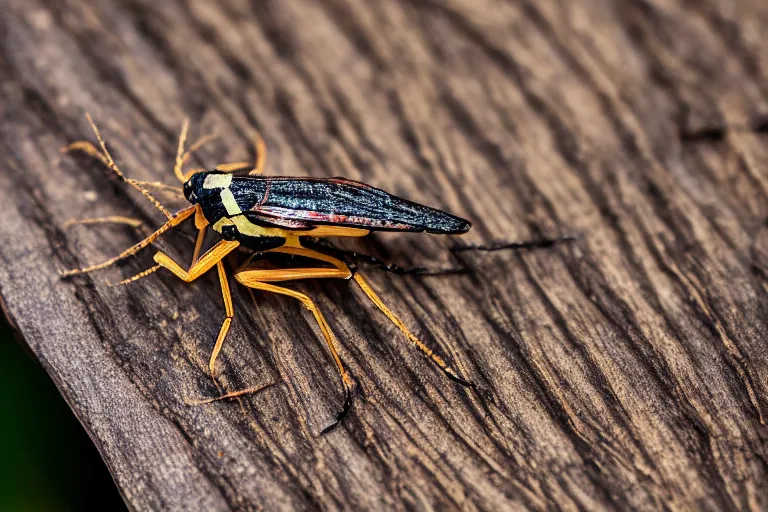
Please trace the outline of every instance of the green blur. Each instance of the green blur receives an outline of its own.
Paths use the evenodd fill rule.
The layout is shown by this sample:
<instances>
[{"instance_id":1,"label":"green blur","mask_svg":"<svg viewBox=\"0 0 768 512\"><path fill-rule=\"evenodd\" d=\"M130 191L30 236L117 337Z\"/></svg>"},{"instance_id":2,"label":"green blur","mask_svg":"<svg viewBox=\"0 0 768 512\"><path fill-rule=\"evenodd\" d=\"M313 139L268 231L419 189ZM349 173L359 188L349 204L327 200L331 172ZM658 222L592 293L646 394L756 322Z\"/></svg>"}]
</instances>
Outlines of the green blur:
<instances>
[{"instance_id":1,"label":"green blur","mask_svg":"<svg viewBox=\"0 0 768 512\"><path fill-rule=\"evenodd\" d=\"M50 379L30 353L15 340L4 318L0 314L0 402L2 409L0 416L0 512L16 512L102 510L126 510L108 471L93 444Z\"/></svg>"}]
</instances>

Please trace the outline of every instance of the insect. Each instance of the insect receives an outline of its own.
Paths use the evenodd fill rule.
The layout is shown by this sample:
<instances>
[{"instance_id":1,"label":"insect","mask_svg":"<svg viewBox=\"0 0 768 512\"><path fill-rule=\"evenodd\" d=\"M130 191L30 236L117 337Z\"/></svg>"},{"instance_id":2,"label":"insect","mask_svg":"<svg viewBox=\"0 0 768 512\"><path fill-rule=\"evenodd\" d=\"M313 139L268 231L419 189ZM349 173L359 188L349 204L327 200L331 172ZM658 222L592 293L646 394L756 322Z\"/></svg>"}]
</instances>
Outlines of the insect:
<instances>
[{"instance_id":1,"label":"insect","mask_svg":"<svg viewBox=\"0 0 768 512\"><path fill-rule=\"evenodd\" d=\"M147 248L162 235L192 217L198 232L191 264L186 268L161 251L154 253L154 266L119 283L128 284L164 268L188 284L216 267L226 313L208 362L210 376L215 379L215 365L234 317L234 312L225 257L244 247L251 255L230 271L236 282L250 289L285 295L299 300L313 315L340 376L344 392L344 405L332 423L322 430L324 434L337 427L350 410L353 382L338 353L336 339L320 309L306 294L275 284L294 280L335 278L355 281L365 295L417 348L451 380L472 389L473 383L461 376L438 355L411 332L396 314L386 306L358 270L356 263L362 261L392 272L421 274L454 272L462 269L407 269L386 263L373 257L339 249L325 239L329 237L363 237L374 231L422 232L451 235L466 233L472 225L466 219L398 197L363 183L343 178L306 178L263 176L267 148L259 135L255 136L256 162L246 176L234 174L253 166L249 161L219 165L213 170L194 169L185 173L183 168L194 151L214 137L206 135L185 150L189 123L184 121L179 139L174 169L175 176L183 185L182 189L156 182L145 182L127 178L117 166L91 117L86 115L101 148L87 141L76 142L63 149L82 151L100 160L123 180L146 196L167 218L166 223L145 239L113 258L99 264L63 272L68 277L104 269ZM169 213L149 191L153 187L180 190L191 205L174 214ZM545 247L573 238L567 236L555 239L487 246L463 246L457 250L491 250ZM276 254L298 257L315 265L266 268L258 263L266 256ZM218 241L200 256L205 234L210 227L218 236ZM237 396L243 392L232 392L216 399ZM100 222L94 218L83 222Z\"/></svg>"}]
</instances>

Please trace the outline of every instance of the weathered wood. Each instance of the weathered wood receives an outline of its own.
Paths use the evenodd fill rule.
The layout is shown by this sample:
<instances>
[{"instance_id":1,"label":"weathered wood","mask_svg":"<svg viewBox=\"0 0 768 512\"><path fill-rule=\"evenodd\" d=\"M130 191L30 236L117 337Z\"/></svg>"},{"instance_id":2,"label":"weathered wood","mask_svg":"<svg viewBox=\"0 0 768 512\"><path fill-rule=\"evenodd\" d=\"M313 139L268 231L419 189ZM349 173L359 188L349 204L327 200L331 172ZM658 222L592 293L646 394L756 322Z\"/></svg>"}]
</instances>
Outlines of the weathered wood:
<instances>
[{"instance_id":1,"label":"weathered wood","mask_svg":"<svg viewBox=\"0 0 768 512\"><path fill-rule=\"evenodd\" d=\"M768 114L768 55L764 48L768 9L751 0L538 2L477 0L291 1L6 0L0 12L0 124L1 290L6 313L59 387L105 458L129 506L138 509L438 508L495 510L511 508L768 509L768 455L765 424L768 408L768 164L765 135L734 131L719 140L680 137ZM473 220L469 242L583 232L583 241L547 251L466 255L474 275L424 279L367 272L381 295L423 337L493 397L481 399L445 379L348 282L310 282L294 285L314 297L330 320L359 388L351 414L340 430L318 437L342 402L338 379L308 312L287 298L259 294L255 311L245 290L236 289L236 319L220 360L218 384L230 390L277 381L280 385L236 401L195 408L187 401L219 393L206 374L207 358L224 313L214 275L188 286L162 272L128 287L110 288L104 283L150 266L151 250L118 269L66 282L56 272L115 255L142 234L108 227L63 227L66 220L99 215L134 215L153 227L163 220L151 206L87 157L58 154L62 144L92 136L82 115L87 109L97 120L125 172L136 179L173 181L171 166L180 120L190 114L195 135L215 130L223 137L200 153L199 165L245 157L250 130L260 128L270 148L268 170L277 175L348 176ZM438 237L385 235L356 245L400 263L447 262L448 239ZM193 240L188 228L160 245L188 258Z\"/></svg>"}]
</instances>

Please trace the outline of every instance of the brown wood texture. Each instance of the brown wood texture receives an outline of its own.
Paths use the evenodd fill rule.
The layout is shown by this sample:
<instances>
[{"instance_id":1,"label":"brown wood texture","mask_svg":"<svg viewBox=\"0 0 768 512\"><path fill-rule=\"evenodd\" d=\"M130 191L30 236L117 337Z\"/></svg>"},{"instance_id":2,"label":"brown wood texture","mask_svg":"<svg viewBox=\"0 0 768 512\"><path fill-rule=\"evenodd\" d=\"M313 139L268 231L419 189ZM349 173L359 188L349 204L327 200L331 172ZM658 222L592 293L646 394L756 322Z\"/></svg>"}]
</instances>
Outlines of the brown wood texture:
<instances>
[{"instance_id":1,"label":"brown wood texture","mask_svg":"<svg viewBox=\"0 0 768 512\"><path fill-rule=\"evenodd\" d=\"M768 509L768 165L767 136L755 131L721 130L768 113L768 9L763 1L689 0L406 0L220 0L3 0L0 10L0 205L0 291L8 317L52 378L102 453L129 506L137 510L316 509ZM256 309L244 289L234 287L236 317L219 363L217 383L228 390L278 382L262 394L199 407L189 401L218 393L205 367L224 312L215 272L189 285L163 272L123 288L106 285L151 265L152 248L121 267L72 281L59 280L58 271L115 256L163 221L161 214L91 158L58 153L63 144L92 136L83 113L93 114L124 171L133 178L174 183L171 167L181 120L189 114L194 136L216 130L221 136L194 163L207 166L248 156L248 135L257 127L267 139L269 174L353 178L468 218L475 224L465 243L582 233L583 240L549 250L464 255L474 273L447 277L404 277L368 270L367 275L382 297L422 338L486 391L481 397L447 381L349 281L304 282L290 285L314 298L328 317L358 387L351 414L338 430L319 436L343 402L339 380L309 312L290 298L257 293ZM405 264L447 264L450 239L435 236L387 234L347 245ZM63 225L70 219L105 215L138 216L145 229ZM193 245L189 226L158 244L186 261Z\"/></svg>"}]
</instances>

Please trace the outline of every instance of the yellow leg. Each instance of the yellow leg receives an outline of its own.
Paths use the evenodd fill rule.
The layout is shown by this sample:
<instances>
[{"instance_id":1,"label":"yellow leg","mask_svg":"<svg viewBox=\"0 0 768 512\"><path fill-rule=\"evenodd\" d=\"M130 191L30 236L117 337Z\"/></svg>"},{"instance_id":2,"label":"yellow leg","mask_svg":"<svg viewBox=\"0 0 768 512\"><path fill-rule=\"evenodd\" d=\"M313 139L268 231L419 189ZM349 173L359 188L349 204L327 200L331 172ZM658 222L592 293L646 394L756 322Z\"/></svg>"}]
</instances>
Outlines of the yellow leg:
<instances>
[{"instance_id":1,"label":"yellow leg","mask_svg":"<svg viewBox=\"0 0 768 512\"><path fill-rule=\"evenodd\" d=\"M206 229L209 224L203 213L202 208L198 208L195 213L195 226L198 230L198 234L194 250L191 264L193 265L197 262L205 237Z\"/></svg>"},{"instance_id":2,"label":"yellow leg","mask_svg":"<svg viewBox=\"0 0 768 512\"><path fill-rule=\"evenodd\" d=\"M203 242L206 229L208 224L204 217L200 208L195 208L195 223L199 230L191 263L190 268L198 261ZM119 282L118 285L124 285L132 283L155 272L163 267L159 264L157 265Z\"/></svg>"},{"instance_id":3,"label":"yellow leg","mask_svg":"<svg viewBox=\"0 0 768 512\"><path fill-rule=\"evenodd\" d=\"M206 230L207 229L203 228L198 230L198 233L194 249L192 258L191 265L193 265L198 261L199 257L205 237Z\"/></svg>"},{"instance_id":4,"label":"yellow leg","mask_svg":"<svg viewBox=\"0 0 768 512\"><path fill-rule=\"evenodd\" d=\"M302 247L283 246L278 248L265 251L270 253L274 252L301 256L325 262L333 265L337 268L301 268L279 269L265 269L247 268L248 260L245 265L239 268L236 274L242 272L247 269L248 274L252 279L262 282L279 282L304 279L335 278L348 279L352 277L352 273L345 263L335 258L313 250Z\"/></svg>"},{"instance_id":5,"label":"yellow leg","mask_svg":"<svg viewBox=\"0 0 768 512\"><path fill-rule=\"evenodd\" d=\"M351 393L353 382L342 362L336 348L336 342L332 332L323 315L311 299L305 294L286 288L273 285L263 281L263 279L270 279L265 274L269 270L263 271L246 270L235 274L235 279L246 287L289 296L299 300L305 307L311 311L324 337L329 350L340 374L345 392L345 399L344 406L334 422L323 430L322 433L327 433L338 425L348 412L351 404Z\"/></svg>"},{"instance_id":6,"label":"yellow leg","mask_svg":"<svg viewBox=\"0 0 768 512\"><path fill-rule=\"evenodd\" d=\"M252 279L263 282L281 282L294 280L309 279L334 278L348 279L351 274L349 271L343 271L336 269L312 268L296 268L292 269L247 269L241 272L247 272Z\"/></svg>"},{"instance_id":7,"label":"yellow leg","mask_svg":"<svg viewBox=\"0 0 768 512\"><path fill-rule=\"evenodd\" d=\"M184 118L177 146L177 152L174 167L174 173L176 177L180 182L185 183L188 179L197 169L192 172L185 174L183 171L183 166L189 159L194 152L198 150L206 144L216 139L218 134L212 133L202 136L191 145L189 149L185 151L184 147L187 139L189 127L189 118Z\"/></svg>"},{"instance_id":8,"label":"yellow leg","mask_svg":"<svg viewBox=\"0 0 768 512\"><path fill-rule=\"evenodd\" d=\"M143 222L137 219L120 216L106 216L108 217L103 217L83 219L72 219L66 222L63 227L68 228L75 225L84 225L107 224L120 224L127 225L131 227L138 228L142 226Z\"/></svg>"},{"instance_id":9,"label":"yellow leg","mask_svg":"<svg viewBox=\"0 0 768 512\"><path fill-rule=\"evenodd\" d=\"M123 252L119 255L100 264L87 267L69 270L62 273L62 277L67 277L86 273L106 268L121 260L137 253L151 244L164 233L170 229L176 226L194 214L198 207L196 206L190 206L169 219L165 224L151 235L142 241Z\"/></svg>"},{"instance_id":10,"label":"yellow leg","mask_svg":"<svg viewBox=\"0 0 768 512\"><path fill-rule=\"evenodd\" d=\"M232 300L223 260L226 256L239 246L239 242L222 240L191 265L188 270L184 270L172 259L167 255L161 252L156 253L154 257L159 267L166 268L183 281L190 282L200 277L215 265L217 269L221 287L226 316L222 324L209 360L209 369L212 378L215 378L215 363L230 327L234 314ZM146 272L154 272L153 268Z\"/></svg>"},{"instance_id":11,"label":"yellow leg","mask_svg":"<svg viewBox=\"0 0 768 512\"><path fill-rule=\"evenodd\" d=\"M207 170L199 167L185 173L182 168L193 152L217 137L214 133L202 137L192 144L187 151L184 150L189 128L189 120L185 119L183 122L178 144L176 158L174 168L174 173L179 180L184 183L195 173ZM215 167L216 170L224 172L234 172L240 170L251 168L250 175L263 173L266 157L266 146L263 139L259 133L255 131L254 140L254 145L256 153L256 158L255 163L241 161L232 163L220 164Z\"/></svg>"},{"instance_id":12,"label":"yellow leg","mask_svg":"<svg viewBox=\"0 0 768 512\"><path fill-rule=\"evenodd\" d=\"M353 275L345 263L338 259L316 251L302 247L283 246L265 252L275 252L298 255L323 261L335 265L337 269L304 268L264 270L249 270L249 275L260 281L267 282L324 277L338 277L348 279ZM367 282L359 273L355 273L354 279L368 297L406 336L412 342L428 357L435 363L453 380L466 385L471 385L463 379L436 354L406 328L404 324L378 297Z\"/></svg>"},{"instance_id":13,"label":"yellow leg","mask_svg":"<svg viewBox=\"0 0 768 512\"><path fill-rule=\"evenodd\" d=\"M267 152L267 148L265 143L262 137L257 130L254 135L254 144L256 152L256 159L254 168L249 172L249 176L250 175L262 174L264 170L266 161Z\"/></svg>"},{"instance_id":14,"label":"yellow leg","mask_svg":"<svg viewBox=\"0 0 768 512\"><path fill-rule=\"evenodd\" d=\"M230 327L234 316L233 303L224 265L222 259L239 246L238 242L222 240L209 250L198 260L192 264L188 270L183 270L172 258L161 252L156 253L154 259L159 264L119 283L120 284L128 284L153 273L160 268L166 268L182 280L186 282L194 281L213 267L216 266L221 287L226 316L222 324L209 360L209 370L212 378L215 378L215 363Z\"/></svg>"},{"instance_id":15,"label":"yellow leg","mask_svg":"<svg viewBox=\"0 0 768 512\"><path fill-rule=\"evenodd\" d=\"M156 265L135 275L121 281L116 284L117 286L130 284L150 275L162 268L160 265Z\"/></svg>"},{"instance_id":16,"label":"yellow leg","mask_svg":"<svg viewBox=\"0 0 768 512\"><path fill-rule=\"evenodd\" d=\"M344 272L346 276L345 278L349 278L353 275L345 263L338 259L320 252L300 246L299 247L293 246L285 245L280 247L266 251L264 252L275 252L301 256L325 262L334 265L339 270Z\"/></svg>"},{"instance_id":17,"label":"yellow leg","mask_svg":"<svg viewBox=\"0 0 768 512\"><path fill-rule=\"evenodd\" d=\"M243 161L230 163L220 164L215 167L216 171L229 172L234 172L246 169L251 169L248 175L262 174L265 166L267 149L264 141L259 132L255 132L254 137L254 147L256 154L255 162L249 162ZM186 174L187 178L193 174L205 170L203 169L194 169Z\"/></svg>"},{"instance_id":18,"label":"yellow leg","mask_svg":"<svg viewBox=\"0 0 768 512\"><path fill-rule=\"evenodd\" d=\"M223 262L219 261L216 265L220 282L225 309L226 316L221 327L213 350L209 360L209 370L212 378L215 379L215 362L221 350L224 341L229 329L234 316L234 313L231 294L225 269Z\"/></svg>"},{"instance_id":19,"label":"yellow leg","mask_svg":"<svg viewBox=\"0 0 768 512\"><path fill-rule=\"evenodd\" d=\"M383 303L360 273L356 273L353 277L356 282L367 296L384 314L391 322L395 324L418 349L433 362L452 380L467 387L475 387L472 383L459 376L456 371L446 364L445 361L408 330L408 329L400 319Z\"/></svg>"},{"instance_id":20,"label":"yellow leg","mask_svg":"<svg viewBox=\"0 0 768 512\"><path fill-rule=\"evenodd\" d=\"M221 240L204 254L198 261L185 270L169 256L162 252L157 252L154 256L155 262L164 268L169 270L180 279L188 283L195 280L204 274L240 245L239 242L231 241Z\"/></svg>"}]
</instances>

